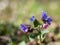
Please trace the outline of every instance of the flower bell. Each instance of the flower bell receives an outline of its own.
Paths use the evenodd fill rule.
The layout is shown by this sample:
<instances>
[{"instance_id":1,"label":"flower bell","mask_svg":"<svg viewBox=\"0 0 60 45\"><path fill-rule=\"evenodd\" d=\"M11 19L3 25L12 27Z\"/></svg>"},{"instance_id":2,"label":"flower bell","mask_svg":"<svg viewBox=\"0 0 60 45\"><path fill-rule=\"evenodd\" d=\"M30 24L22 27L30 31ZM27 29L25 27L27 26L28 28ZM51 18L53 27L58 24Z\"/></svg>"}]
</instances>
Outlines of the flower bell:
<instances>
[{"instance_id":1,"label":"flower bell","mask_svg":"<svg viewBox=\"0 0 60 45\"><path fill-rule=\"evenodd\" d=\"M24 32L28 32L28 29L25 25L21 24L20 27L20 29Z\"/></svg>"},{"instance_id":2,"label":"flower bell","mask_svg":"<svg viewBox=\"0 0 60 45\"><path fill-rule=\"evenodd\" d=\"M43 10L42 12L42 19L45 20L47 19L47 15Z\"/></svg>"},{"instance_id":3,"label":"flower bell","mask_svg":"<svg viewBox=\"0 0 60 45\"><path fill-rule=\"evenodd\" d=\"M47 17L47 22L50 26L52 19L50 17L48 19Z\"/></svg>"},{"instance_id":4,"label":"flower bell","mask_svg":"<svg viewBox=\"0 0 60 45\"><path fill-rule=\"evenodd\" d=\"M31 22L34 22L35 21L35 17L33 15L30 19Z\"/></svg>"},{"instance_id":5,"label":"flower bell","mask_svg":"<svg viewBox=\"0 0 60 45\"><path fill-rule=\"evenodd\" d=\"M20 29L24 32L33 32L34 29L30 26L32 25L24 24L25 25L21 24L20 27Z\"/></svg>"}]
</instances>

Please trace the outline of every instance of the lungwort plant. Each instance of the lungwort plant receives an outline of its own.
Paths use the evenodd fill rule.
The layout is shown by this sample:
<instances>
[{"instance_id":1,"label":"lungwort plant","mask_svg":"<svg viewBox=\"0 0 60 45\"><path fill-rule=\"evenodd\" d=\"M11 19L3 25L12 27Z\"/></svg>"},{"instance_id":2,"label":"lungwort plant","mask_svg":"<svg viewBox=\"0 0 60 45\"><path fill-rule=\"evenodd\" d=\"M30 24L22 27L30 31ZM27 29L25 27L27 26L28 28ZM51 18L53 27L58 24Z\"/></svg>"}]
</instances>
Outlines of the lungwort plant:
<instances>
[{"instance_id":1,"label":"lungwort plant","mask_svg":"<svg viewBox=\"0 0 60 45\"><path fill-rule=\"evenodd\" d=\"M50 24L51 24L52 20L51 18L47 16L47 15L43 10L41 18L43 22L44 23L39 22L35 17L36 16L32 16L30 19L31 22L33 23L34 27L29 24L21 24L20 26L20 30L27 34L29 38L37 39L35 38L39 37L40 43L38 44L42 45L42 42L46 35L46 34L50 31L46 30Z\"/></svg>"}]
</instances>

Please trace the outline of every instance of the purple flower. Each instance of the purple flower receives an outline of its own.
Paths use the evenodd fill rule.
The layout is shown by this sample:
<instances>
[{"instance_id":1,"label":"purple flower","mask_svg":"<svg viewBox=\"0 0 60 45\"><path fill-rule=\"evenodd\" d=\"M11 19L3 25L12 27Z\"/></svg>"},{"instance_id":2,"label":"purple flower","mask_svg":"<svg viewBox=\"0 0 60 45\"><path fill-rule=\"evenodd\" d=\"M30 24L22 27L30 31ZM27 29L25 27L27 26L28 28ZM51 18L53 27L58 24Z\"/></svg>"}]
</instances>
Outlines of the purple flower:
<instances>
[{"instance_id":1,"label":"purple flower","mask_svg":"<svg viewBox=\"0 0 60 45\"><path fill-rule=\"evenodd\" d=\"M47 22L50 26L52 19L51 18L47 18Z\"/></svg>"},{"instance_id":2,"label":"purple flower","mask_svg":"<svg viewBox=\"0 0 60 45\"><path fill-rule=\"evenodd\" d=\"M43 10L42 14L42 18L43 22L49 24L50 26L52 19L51 18L47 16L47 15Z\"/></svg>"},{"instance_id":3,"label":"purple flower","mask_svg":"<svg viewBox=\"0 0 60 45\"><path fill-rule=\"evenodd\" d=\"M20 29L24 32L28 32L28 29L25 25L21 24L20 27Z\"/></svg>"},{"instance_id":4,"label":"purple flower","mask_svg":"<svg viewBox=\"0 0 60 45\"><path fill-rule=\"evenodd\" d=\"M30 19L31 22L34 22L35 21L35 17L33 15Z\"/></svg>"},{"instance_id":5,"label":"purple flower","mask_svg":"<svg viewBox=\"0 0 60 45\"><path fill-rule=\"evenodd\" d=\"M45 20L47 19L47 15L43 10L42 12L42 19Z\"/></svg>"}]
</instances>

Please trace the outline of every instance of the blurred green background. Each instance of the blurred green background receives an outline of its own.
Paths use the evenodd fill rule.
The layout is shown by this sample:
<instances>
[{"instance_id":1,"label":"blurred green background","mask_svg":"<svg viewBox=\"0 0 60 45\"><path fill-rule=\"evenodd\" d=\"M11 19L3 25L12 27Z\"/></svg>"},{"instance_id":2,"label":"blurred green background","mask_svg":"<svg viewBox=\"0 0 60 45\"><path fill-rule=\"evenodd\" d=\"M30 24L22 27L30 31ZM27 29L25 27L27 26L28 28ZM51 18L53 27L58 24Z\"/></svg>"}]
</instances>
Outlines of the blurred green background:
<instances>
[{"instance_id":1,"label":"blurred green background","mask_svg":"<svg viewBox=\"0 0 60 45\"><path fill-rule=\"evenodd\" d=\"M59 23L60 23L60 0L0 0L0 22L2 22L2 23L7 21L8 22L15 23L13 24L18 25L22 23L27 22L29 23L29 18L33 15L37 16L36 17L36 18L41 19L41 16L40 18L42 10L46 11L48 16L49 14L52 18L53 17L54 22Z\"/></svg>"}]
</instances>

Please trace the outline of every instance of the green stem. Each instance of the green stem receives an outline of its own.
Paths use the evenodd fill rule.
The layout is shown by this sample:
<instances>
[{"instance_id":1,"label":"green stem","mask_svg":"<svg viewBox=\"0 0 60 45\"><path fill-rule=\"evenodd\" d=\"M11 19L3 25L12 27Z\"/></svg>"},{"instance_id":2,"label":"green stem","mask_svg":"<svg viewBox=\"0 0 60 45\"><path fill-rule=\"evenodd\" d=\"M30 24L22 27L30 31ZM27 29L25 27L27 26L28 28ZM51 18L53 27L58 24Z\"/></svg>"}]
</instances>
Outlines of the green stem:
<instances>
[{"instance_id":1,"label":"green stem","mask_svg":"<svg viewBox=\"0 0 60 45\"><path fill-rule=\"evenodd\" d=\"M39 31L37 32L40 33L40 37L39 35L40 39L40 45L42 45L41 33L41 29L39 25L35 30Z\"/></svg>"},{"instance_id":2,"label":"green stem","mask_svg":"<svg viewBox=\"0 0 60 45\"><path fill-rule=\"evenodd\" d=\"M41 33L40 35L40 45L42 45L42 43L41 40L42 42L41 37Z\"/></svg>"}]
</instances>

